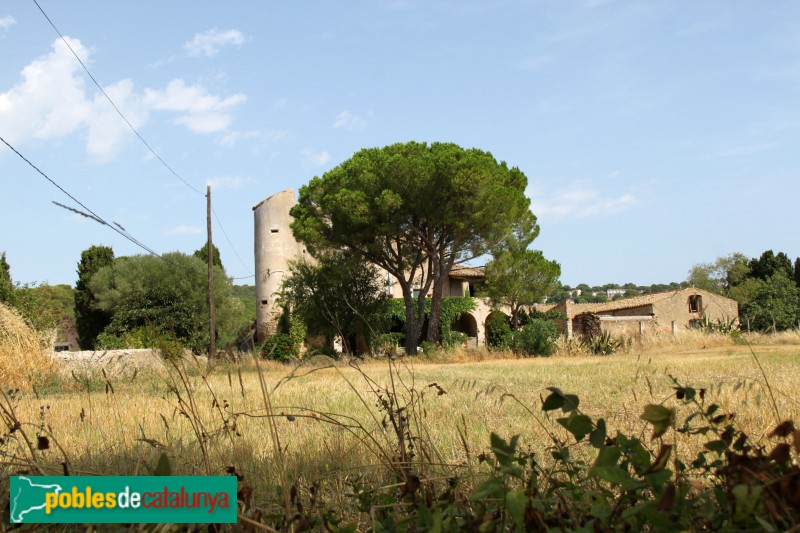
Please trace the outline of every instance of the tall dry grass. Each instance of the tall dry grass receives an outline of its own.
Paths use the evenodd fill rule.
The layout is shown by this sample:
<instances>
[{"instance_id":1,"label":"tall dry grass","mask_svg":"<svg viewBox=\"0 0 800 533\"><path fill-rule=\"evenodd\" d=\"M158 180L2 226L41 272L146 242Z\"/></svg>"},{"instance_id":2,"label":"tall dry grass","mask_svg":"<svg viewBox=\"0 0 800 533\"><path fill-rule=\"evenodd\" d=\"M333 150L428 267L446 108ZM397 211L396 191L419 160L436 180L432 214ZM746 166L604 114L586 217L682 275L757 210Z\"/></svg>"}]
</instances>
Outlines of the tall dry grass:
<instances>
[{"instance_id":1,"label":"tall dry grass","mask_svg":"<svg viewBox=\"0 0 800 533\"><path fill-rule=\"evenodd\" d=\"M92 376L69 378L81 382L48 392L0 398L0 405L20 430L0 447L5 461L5 476L21 467L46 473L152 475L162 455L171 463L173 474L195 475L236 473L252 490L253 508L242 519L260 520L253 509L290 517L293 512L289 487L294 487L307 498L313 486L315 500L352 516L360 514L352 495L356 484L385 488L395 486L410 468L423 480L458 478L463 485L479 481L491 431L506 438L520 433L523 446L545 463L552 434L567 435L552 415L541 412L541 399L550 385L580 396L581 408L591 416L605 418L611 430L648 438L650 427L638 417L646 404L674 402L674 380L706 390L706 400L737 414L736 423L758 443L775 427L765 376L775 393L779 417L800 420L800 347L779 345L754 348L764 370L760 370L747 346L689 347L688 341L682 351L642 351L603 357L498 358L500 352L456 351L392 361L377 360L351 364L319 357L300 367L264 362L218 363L214 366L178 362L166 373L141 372L116 378L99 370ZM703 447L703 439L682 437L676 452L686 459ZM51 439L48 449L35 449L38 436ZM593 458L576 450L578 458L591 462Z\"/></svg>"},{"instance_id":2,"label":"tall dry grass","mask_svg":"<svg viewBox=\"0 0 800 533\"><path fill-rule=\"evenodd\" d=\"M52 356L52 348L55 336L54 332L37 332L29 325L15 309L0 303L0 382L4 388L27 390L52 380L57 376L59 369L59 364Z\"/></svg>"}]
</instances>

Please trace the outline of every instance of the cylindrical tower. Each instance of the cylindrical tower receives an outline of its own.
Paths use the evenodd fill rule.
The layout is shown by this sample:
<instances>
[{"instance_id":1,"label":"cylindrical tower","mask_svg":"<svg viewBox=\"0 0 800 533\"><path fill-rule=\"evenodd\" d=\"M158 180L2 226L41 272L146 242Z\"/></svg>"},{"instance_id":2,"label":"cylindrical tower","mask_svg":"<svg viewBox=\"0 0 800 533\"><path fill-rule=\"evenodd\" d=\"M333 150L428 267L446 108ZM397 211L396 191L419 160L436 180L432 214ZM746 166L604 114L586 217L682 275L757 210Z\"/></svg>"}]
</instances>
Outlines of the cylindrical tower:
<instances>
[{"instance_id":1,"label":"cylindrical tower","mask_svg":"<svg viewBox=\"0 0 800 533\"><path fill-rule=\"evenodd\" d=\"M290 225L293 220L289 213L296 202L294 190L288 189L272 195L253 207L255 227L255 258L257 309L257 339L260 343L267 337L276 333L278 323L282 310L276 305L277 293L288 269L288 261L295 259L302 254L302 246L296 241L291 232Z\"/></svg>"}]
</instances>

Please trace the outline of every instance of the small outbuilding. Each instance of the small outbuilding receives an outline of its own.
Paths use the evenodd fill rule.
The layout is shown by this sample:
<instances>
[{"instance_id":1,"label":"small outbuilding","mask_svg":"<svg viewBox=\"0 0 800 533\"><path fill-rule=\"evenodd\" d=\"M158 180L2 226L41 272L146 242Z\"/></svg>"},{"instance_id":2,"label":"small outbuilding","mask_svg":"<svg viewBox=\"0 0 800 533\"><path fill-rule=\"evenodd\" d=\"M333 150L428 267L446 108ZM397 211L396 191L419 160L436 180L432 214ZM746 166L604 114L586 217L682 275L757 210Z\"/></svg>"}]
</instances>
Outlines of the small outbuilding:
<instances>
[{"instance_id":1,"label":"small outbuilding","mask_svg":"<svg viewBox=\"0 0 800 533\"><path fill-rule=\"evenodd\" d=\"M696 327L707 319L712 322L729 321L738 317L738 304L735 300L694 287L672 291L654 293L610 302L577 304L567 301L551 306L566 318L562 322L562 329L570 337L575 335L582 336L608 332L613 335L635 336L658 331L670 332L674 333L681 329Z\"/></svg>"}]
</instances>

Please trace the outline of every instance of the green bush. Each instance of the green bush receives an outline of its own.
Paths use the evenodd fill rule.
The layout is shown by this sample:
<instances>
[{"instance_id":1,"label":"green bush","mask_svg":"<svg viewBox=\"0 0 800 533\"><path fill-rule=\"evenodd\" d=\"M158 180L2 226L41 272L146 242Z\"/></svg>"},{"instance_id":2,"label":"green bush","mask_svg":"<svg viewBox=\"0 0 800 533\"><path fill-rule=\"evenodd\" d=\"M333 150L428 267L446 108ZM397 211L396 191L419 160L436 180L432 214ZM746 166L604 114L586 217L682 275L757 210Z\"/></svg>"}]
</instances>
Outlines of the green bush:
<instances>
[{"instance_id":1,"label":"green bush","mask_svg":"<svg viewBox=\"0 0 800 533\"><path fill-rule=\"evenodd\" d=\"M551 355L555 347L554 341L558 335L558 328L552 321L536 318L530 320L527 324L516 333L514 337L514 344L518 350L528 355Z\"/></svg>"},{"instance_id":2,"label":"green bush","mask_svg":"<svg viewBox=\"0 0 800 533\"><path fill-rule=\"evenodd\" d=\"M178 359L184 351L184 345L176 338L170 334L148 325L120 334L115 334L105 331L98 336L96 342L97 349L107 350L132 349L153 349L159 351L164 359Z\"/></svg>"},{"instance_id":3,"label":"green bush","mask_svg":"<svg viewBox=\"0 0 800 533\"><path fill-rule=\"evenodd\" d=\"M405 333L399 332L393 332L389 333L384 333L377 336L379 344L385 345L398 346L403 346L405 338Z\"/></svg>"},{"instance_id":4,"label":"green bush","mask_svg":"<svg viewBox=\"0 0 800 533\"><path fill-rule=\"evenodd\" d=\"M442 346L447 347L464 346L467 339L467 334L460 332L452 330L442 334L441 340Z\"/></svg>"},{"instance_id":5,"label":"green bush","mask_svg":"<svg viewBox=\"0 0 800 533\"><path fill-rule=\"evenodd\" d=\"M619 350L627 347L624 339L620 338L614 338L609 332L605 331L599 335L595 335L585 338L581 341L582 345L592 353L596 355L611 355Z\"/></svg>"},{"instance_id":6,"label":"green bush","mask_svg":"<svg viewBox=\"0 0 800 533\"><path fill-rule=\"evenodd\" d=\"M488 346L493 348L504 349L510 348L513 343L513 333L508 318L501 313L493 311L486 326L486 337Z\"/></svg>"},{"instance_id":7,"label":"green bush","mask_svg":"<svg viewBox=\"0 0 800 533\"><path fill-rule=\"evenodd\" d=\"M706 390L684 386L673 379L675 394L660 403L645 405L640 417L652 431L638 429L629 435L586 413L579 397L550 386L541 407L563 431L550 431L551 443L543 450L528 450L519 434L507 439L491 432L488 450L474 459L482 465L480 482L468 487L458 475L424 478L416 462L396 474L400 481L387 487L365 482L363 477L354 476L349 493L376 531L506 532L533 531L795 531L800 519L797 485L800 481L797 442L800 432L789 419L777 425L769 435L752 439L732 424L735 415L706 400ZM303 517L322 530L322 524L335 524L331 531L356 531L356 523L345 526L343 518L329 511ZM678 454L675 445L677 437L696 440L699 452ZM391 414L406 413L407 406L382 398L384 409ZM402 432L400 443L418 436ZM552 467L542 461L542 455L553 459Z\"/></svg>"},{"instance_id":8,"label":"green bush","mask_svg":"<svg viewBox=\"0 0 800 533\"><path fill-rule=\"evenodd\" d=\"M290 361L299 357L300 344L295 342L290 334L282 333L278 333L265 341L261 349L261 357L279 361Z\"/></svg>"}]
</instances>

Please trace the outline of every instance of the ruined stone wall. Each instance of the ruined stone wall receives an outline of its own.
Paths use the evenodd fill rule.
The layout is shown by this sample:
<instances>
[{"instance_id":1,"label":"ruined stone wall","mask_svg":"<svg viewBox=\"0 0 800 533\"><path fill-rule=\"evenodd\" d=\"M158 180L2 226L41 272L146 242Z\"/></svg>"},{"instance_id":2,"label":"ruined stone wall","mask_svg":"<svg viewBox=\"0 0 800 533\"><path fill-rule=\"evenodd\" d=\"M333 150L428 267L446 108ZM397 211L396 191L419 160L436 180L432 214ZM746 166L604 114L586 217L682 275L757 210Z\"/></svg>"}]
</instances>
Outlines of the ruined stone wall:
<instances>
[{"instance_id":1,"label":"ruined stone wall","mask_svg":"<svg viewBox=\"0 0 800 533\"><path fill-rule=\"evenodd\" d=\"M659 328L659 324L653 317L645 315L646 316L600 316L602 332L606 332L615 337L636 338L640 338L656 332Z\"/></svg>"}]
</instances>

